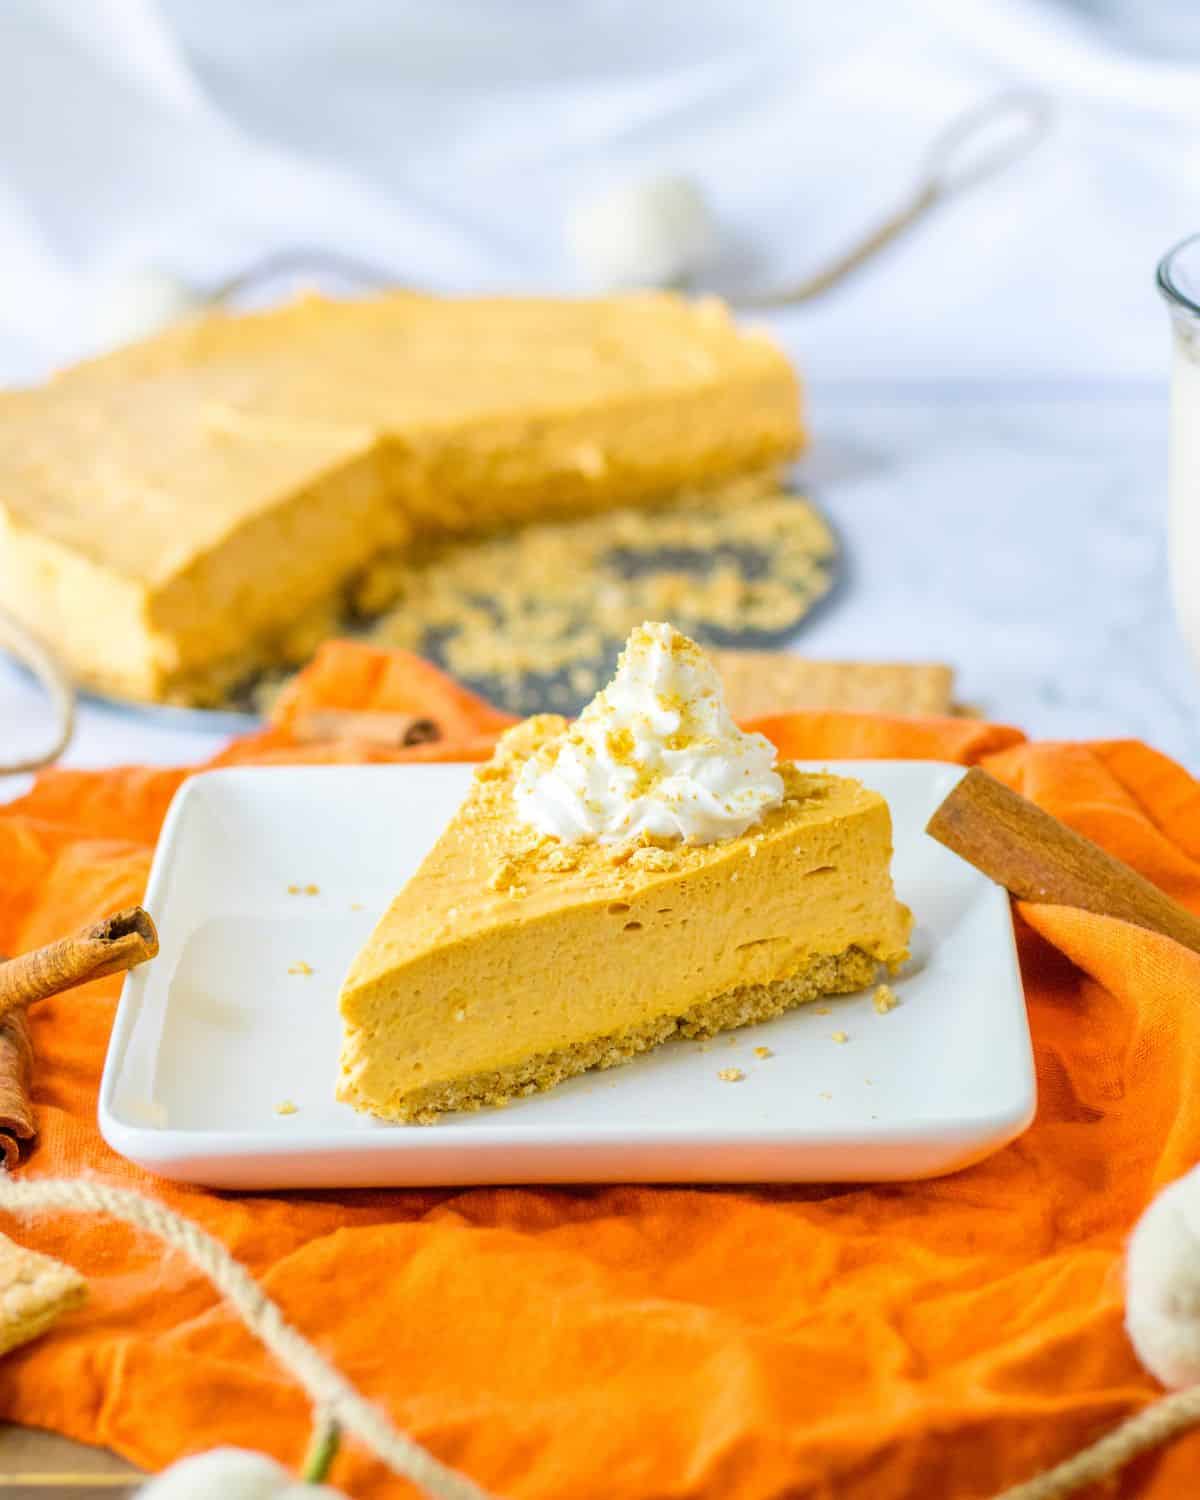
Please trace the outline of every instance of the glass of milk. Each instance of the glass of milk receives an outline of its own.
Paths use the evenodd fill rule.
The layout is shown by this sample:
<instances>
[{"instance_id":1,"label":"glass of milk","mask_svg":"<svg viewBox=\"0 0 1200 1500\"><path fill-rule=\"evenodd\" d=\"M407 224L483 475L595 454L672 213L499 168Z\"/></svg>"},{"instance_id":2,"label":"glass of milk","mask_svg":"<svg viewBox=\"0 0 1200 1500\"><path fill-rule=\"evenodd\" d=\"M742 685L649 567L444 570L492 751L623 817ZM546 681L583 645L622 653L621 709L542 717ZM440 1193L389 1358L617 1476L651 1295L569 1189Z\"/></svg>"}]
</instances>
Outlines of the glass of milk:
<instances>
[{"instance_id":1,"label":"glass of milk","mask_svg":"<svg viewBox=\"0 0 1200 1500\"><path fill-rule=\"evenodd\" d=\"M1175 247L1160 263L1156 280L1169 308L1173 329L1174 347L1171 395L1169 482L1169 555L1173 596L1181 630L1194 655L1200 660L1200 234Z\"/></svg>"}]
</instances>

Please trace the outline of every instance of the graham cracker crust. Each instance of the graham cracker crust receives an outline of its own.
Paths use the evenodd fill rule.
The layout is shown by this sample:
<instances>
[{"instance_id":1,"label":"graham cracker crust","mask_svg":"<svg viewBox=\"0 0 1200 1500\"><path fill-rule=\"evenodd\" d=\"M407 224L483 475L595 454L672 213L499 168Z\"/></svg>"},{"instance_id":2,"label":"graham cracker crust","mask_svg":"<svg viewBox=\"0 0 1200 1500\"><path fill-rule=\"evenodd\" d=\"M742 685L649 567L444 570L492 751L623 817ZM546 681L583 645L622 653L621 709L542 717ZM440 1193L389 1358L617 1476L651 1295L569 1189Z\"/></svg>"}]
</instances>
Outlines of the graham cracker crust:
<instances>
[{"instance_id":1,"label":"graham cracker crust","mask_svg":"<svg viewBox=\"0 0 1200 1500\"><path fill-rule=\"evenodd\" d=\"M638 1027L585 1041L561 1050L544 1053L507 1068L478 1073L449 1082L410 1091L386 1111L351 1097L346 1101L388 1119L417 1124L433 1124L444 1113L503 1106L515 1098L548 1090L570 1077L589 1070L615 1067L674 1037L697 1038L771 1019L797 1006L833 994L853 993L868 986L876 977L880 961L855 945L836 955L821 955L792 975L767 984L741 986L700 1003L678 1016L663 1016Z\"/></svg>"}]
</instances>

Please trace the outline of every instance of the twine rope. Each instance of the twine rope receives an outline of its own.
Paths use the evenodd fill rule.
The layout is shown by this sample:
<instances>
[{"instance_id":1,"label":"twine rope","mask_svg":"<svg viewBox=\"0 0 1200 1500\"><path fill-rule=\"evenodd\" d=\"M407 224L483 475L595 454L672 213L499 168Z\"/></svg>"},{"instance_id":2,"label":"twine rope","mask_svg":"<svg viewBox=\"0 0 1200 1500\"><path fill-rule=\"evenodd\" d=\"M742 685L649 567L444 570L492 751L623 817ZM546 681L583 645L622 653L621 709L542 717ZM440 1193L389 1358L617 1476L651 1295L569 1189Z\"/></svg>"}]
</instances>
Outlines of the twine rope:
<instances>
[{"instance_id":1,"label":"twine rope","mask_svg":"<svg viewBox=\"0 0 1200 1500\"><path fill-rule=\"evenodd\" d=\"M437 1460L432 1454L394 1427L385 1414L366 1399L285 1318L281 1310L217 1239L189 1220L156 1201L135 1192L85 1180L46 1179L16 1182L0 1174L0 1209L18 1213L51 1210L108 1214L153 1234L182 1252L200 1269L287 1372L304 1388L322 1421L335 1421L390 1467L435 1500L491 1500L486 1492L460 1473Z\"/></svg>"},{"instance_id":2,"label":"twine rope","mask_svg":"<svg viewBox=\"0 0 1200 1500\"><path fill-rule=\"evenodd\" d=\"M74 686L65 669L48 646L11 615L0 608L0 649L8 652L32 674L49 700L55 723L52 739L38 752L0 761L0 774L16 774L37 770L56 761L71 741L74 730L76 698Z\"/></svg>"},{"instance_id":3,"label":"twine rope","mask_svg":"<svg viewBox=\"0 0 1200 1500\"><path fill-rule=\"evenodd\" d=\"M1128 1419L1091 1445L1052 1468L995 1496L992 1500L1061 1500L1087 1485L1109 1477L1137 1456L1163 1444L1200 1421L1200 1386L1194 1386L1163 1398Z\"/></svg>"}]
</instances>

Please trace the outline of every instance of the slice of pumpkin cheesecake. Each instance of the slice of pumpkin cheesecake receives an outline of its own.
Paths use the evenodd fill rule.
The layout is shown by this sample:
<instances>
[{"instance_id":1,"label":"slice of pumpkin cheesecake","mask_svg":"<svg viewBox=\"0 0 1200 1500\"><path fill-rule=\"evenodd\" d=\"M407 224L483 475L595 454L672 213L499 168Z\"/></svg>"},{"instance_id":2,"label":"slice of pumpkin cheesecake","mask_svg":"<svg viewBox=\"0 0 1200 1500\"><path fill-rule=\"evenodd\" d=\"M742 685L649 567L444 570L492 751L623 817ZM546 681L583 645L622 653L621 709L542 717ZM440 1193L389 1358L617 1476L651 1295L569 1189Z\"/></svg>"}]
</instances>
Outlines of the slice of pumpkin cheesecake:
<instances>
[{"instance_id":1,"label":"slice of pumpkin cheesecake","mask_svg":"<svg viewBox=\"0 0 1200 1500\"><path fill-rule=\"evenodd\" d=\"M700 1036L766 1019L818 996L856 991L905 958L912 915L895 897L890 873L891 823L885 799L853 780L777 765L770 741L738 730L727 713L715 669L698 647L667 625L646 625L633 632L614 679L573 725L553 715L529 719L507 732L439 841L387 911L345 980L340 1001L344 1029L338 1098L382 1118L426 1123L445 1112L503 1104L590 1068L614 1066L675 1036Z\"/></svg>"}]
</instances>

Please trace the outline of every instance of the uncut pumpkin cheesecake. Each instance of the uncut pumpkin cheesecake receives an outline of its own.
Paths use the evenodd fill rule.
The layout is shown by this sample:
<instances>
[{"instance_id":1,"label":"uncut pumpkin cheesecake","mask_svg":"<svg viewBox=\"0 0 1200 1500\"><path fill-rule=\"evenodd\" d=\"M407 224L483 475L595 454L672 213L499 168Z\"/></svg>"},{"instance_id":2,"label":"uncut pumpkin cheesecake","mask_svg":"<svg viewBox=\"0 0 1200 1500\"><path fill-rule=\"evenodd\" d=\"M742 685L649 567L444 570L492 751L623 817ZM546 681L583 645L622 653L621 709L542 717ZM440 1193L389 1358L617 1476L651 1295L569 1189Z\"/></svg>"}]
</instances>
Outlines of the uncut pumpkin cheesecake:
<instances>
[{"instance_id":1,"label":"uncut pumpkin cheesecake","mask_svg":"<svg viewBox=\"0 0 1200 1500\"><path fill-rule=\"evenodd\" d=\"M905 958L912 916L893 894L890 815L885 799L853 780L777 764L770 741L737 729L727 713L715 667L698 647L667 624L647 624L633 632L611 682L571 725L555 715L529 718L506 733L449 826L381 920L349 972L339 998L344 1028L338 1098L384 1119L428 1123L444 1112L502 1104L593 1067L611 1067L674 1036L700 1036L767 1018L822 995L856 991Z\"/></svg>"},{"instance_id":2,"label":"uncut pumpkin cheesecake","mask_svg":"<svg viewBox=\"0 0 1200 1500\"><path fill-rule=\"evenodd\" d=\"M786 357L764 334L738 329L720 302L649 293L597 299L439 298L399 292L350 302L311 297L261 313L212 314L64 371L37 388L0 392L0 600L59 652L81 683L130 698L211 703L254 669L303 658L334 622L355 585L380 558L429 535L466 535L547 516L596 511L784 462L801 441L798 384Z\"/></svg>"}]
</instances>

